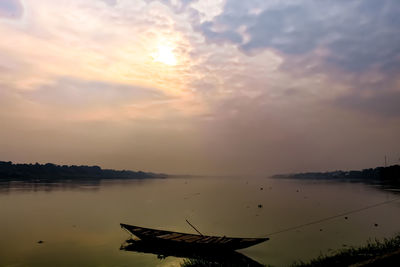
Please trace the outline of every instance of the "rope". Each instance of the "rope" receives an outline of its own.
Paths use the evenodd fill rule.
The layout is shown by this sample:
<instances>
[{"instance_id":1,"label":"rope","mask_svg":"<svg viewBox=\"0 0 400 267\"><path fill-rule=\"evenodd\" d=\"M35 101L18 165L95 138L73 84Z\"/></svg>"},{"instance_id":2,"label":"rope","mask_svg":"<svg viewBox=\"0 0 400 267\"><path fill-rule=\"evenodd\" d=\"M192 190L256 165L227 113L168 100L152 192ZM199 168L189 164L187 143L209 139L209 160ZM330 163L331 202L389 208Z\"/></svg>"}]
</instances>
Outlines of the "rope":
<instances>
[{"instance_id":1,"label":"rope","mask_svg":"<svg viewBox=\"0 0 400 267\"><path fill-rule=\"evenodd\" d=\"M368 206L361 208L349 211L332 216L313 221L295 226L294 226L287 228L274 232L265 235L265 236L269 236L278 234L298 229L315 224L317 224L323 222L340 217L351 214L366 210L373 208L391 203L400 200L400 198L396 198L394 199L382 202Z\"/></svg>"}]
</instances>

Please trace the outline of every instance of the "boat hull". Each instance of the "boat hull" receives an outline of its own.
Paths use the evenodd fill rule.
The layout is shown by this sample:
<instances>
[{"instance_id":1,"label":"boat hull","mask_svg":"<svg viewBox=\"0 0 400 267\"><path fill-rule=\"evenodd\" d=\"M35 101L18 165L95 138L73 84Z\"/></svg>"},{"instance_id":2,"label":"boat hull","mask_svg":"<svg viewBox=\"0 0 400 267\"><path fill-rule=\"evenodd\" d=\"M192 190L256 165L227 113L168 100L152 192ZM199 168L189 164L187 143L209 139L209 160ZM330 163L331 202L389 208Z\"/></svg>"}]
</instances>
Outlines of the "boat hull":
<instances>
[{"instance_id":1,"label":"boat hull","mask_svg":"<svg viewBox=\"0 0 400 267\"><path fill-rule=\"evenodd\" d=\"M204 236L195 234L191 234L168 231L147 228L124 224L120 226L125 229L133 235L143 241L152 243L158 246L171 246L177 249L189 249L212 250L234 250L246 248L260 243L269 240L269 238L247 238L212 236Z\"/></svg>"}]
</instances>

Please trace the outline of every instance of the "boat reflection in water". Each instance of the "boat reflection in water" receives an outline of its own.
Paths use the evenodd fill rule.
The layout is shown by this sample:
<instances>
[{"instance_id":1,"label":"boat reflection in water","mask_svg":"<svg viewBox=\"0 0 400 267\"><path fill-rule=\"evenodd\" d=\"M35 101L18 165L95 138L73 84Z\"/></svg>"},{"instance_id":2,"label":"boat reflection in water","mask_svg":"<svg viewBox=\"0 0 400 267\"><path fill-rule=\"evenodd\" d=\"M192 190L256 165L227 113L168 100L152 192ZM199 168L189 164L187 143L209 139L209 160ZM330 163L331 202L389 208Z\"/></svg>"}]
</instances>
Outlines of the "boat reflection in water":
<instances>
[{"instance_id":1,"label":"boat reflection in water","mask_svg":"<svg viewBox=\"0 0 400 267\"><path fill-rule=\"evenodd\" d=\"M191 260L186 266L190 266L191 261L196 266L209 266L209 263L215 263L222 266L260 266L265 266L238 252L230 250L198 249L172 246L166 246L163 244L155 243L151 241L129 239L119 248L122 250L134 252L155 254L160 259L164 259L170 256L189 259Z\"/></svg>"},{"instance_id":2,"label":"boat reflection in water","mask_svg":"<svg viewBox=\"0 0 400 267\"><path fill-rule=\"evenodd\" d=\"M139 240L133 239L128 239L125 243L121 245L121 250L155 254L161 259L171 256L182 258L186 258L191 260L184 266L191 266L190 263L200 266L202 264L207 265L207 263L216 263L223 266L264 266L257 262L234 250L251 246L268 240L268 238L236 238L222 237L198 235L166 231L121 224L121 227L133 235L139 238Z\"/></svg>"}]
</instances>

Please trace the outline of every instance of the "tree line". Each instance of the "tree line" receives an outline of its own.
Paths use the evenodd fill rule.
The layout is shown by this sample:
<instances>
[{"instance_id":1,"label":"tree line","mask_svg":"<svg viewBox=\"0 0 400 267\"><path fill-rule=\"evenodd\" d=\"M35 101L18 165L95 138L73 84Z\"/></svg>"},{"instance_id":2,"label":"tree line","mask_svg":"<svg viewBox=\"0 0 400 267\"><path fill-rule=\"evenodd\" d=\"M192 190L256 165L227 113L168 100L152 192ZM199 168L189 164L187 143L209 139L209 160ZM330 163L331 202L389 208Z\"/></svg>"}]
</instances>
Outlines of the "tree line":
<instances>
[{"instance_id":1,"label":"tree line","mask_svg":"<svg viewBox=\"0 0 400 267\"><path fill-rule=\"evenodd\" d=\"M273 176L273 178L283 178L306 179L327 179L350 180L358 180L375 182L382 183L387 183L400 185L400 165L393 165L393 166L364 169L359 171L355 170L347 171L343 171L339 170L330 172L308 172L304 173L284 174L278 174Z\"/></svg>"},{"instance_id":2,"label":"tree line","mask_svg":"<svg viewBox=\"0 0 400 267\"><path fill-rule=\"evenodd\" d=\"M58 165L50 163L42 164L37 163L33 164L15 164L10 161L6 162L4 161L0 161L0 179L30 180L41 179L53 180L60 179L133 179L156 178L166 178L167 174L162 174L139 171L121 170L103 169L98 166L89 166L81 165L83 166L69 165Z\"/></svg>"}]
</instances>

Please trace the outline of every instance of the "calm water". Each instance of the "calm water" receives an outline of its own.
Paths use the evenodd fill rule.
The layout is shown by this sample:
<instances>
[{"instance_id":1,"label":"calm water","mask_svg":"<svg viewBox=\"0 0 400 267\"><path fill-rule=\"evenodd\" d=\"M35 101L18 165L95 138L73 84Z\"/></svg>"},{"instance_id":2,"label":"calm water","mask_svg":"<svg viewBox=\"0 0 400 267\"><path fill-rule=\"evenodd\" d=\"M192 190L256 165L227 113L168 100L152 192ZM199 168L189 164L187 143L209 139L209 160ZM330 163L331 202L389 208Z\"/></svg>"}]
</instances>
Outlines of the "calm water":
<instances>
[{"instance_id":1,"label":"calm water","mask_svg":"<svg viewBox=\"0 0 400 267\"><path fill-rule=\"evenodd\" d=\"M259 237L279 230L395 198L400 195L361 184L288 180L237 178L170 178L164 179L117 181L104 181L98 184L85 183L40 185L9 183L0 185L0 266L180 266L182 259L171 257L161 260L154 255L119 250L120 246L130 236L118 226L121 222L146 227L193 233L192 229L186 224L185 219L189 219L203 234L245 237ZM369 239L388 237L400 232L400 201L349 215L347 220L342 217L296 230L270 236L270 240L262 244L242 250L241 253L263 264L285 266L296 260L306 260L342 247L362 245Z\"/></svg>"}]
</instances>

